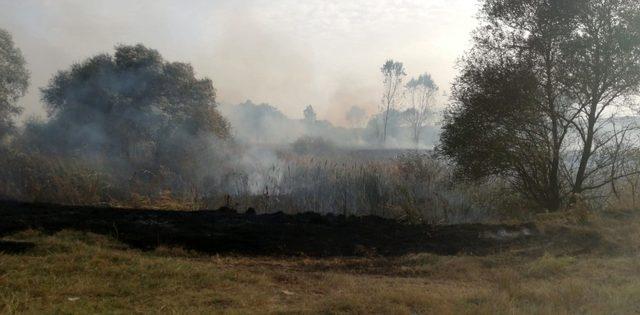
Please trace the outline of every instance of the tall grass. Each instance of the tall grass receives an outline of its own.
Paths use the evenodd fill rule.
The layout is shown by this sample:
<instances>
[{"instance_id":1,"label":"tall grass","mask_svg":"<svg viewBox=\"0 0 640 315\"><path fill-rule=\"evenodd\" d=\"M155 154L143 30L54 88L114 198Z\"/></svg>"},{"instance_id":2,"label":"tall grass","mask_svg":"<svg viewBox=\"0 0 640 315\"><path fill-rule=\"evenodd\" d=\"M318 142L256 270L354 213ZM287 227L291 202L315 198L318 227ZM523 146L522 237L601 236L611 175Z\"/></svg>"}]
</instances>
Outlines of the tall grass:
<instances>
[{"instance_id":1,"label":"tall grass","mask_svg":"<svg viewBox=\"0 0 640 315\"><path fill-rule=\"evenodd\" d=\"M466 185L455 182L446 166L423 151L397 151L394 156L389 152L373 150L367 152L335 149L309 153L291 149L281 150L273 163L265 164L225 166L216 180L195 184L184 176L164 169L150 171L144 169L136 170L119 168L117 164L63 157L46 156L35 152L3 148L0 157L0 198L77 205L108 205L140 208L189 209L216 208L224 205L241 210L252 208L261 213L282 211L288 213L310 212L341 215L375 215L416 223L440 224L483 221L495 215L500 194L496 193L496 185L482 186Z\"/></svg>"},{"instance_id":2,"label":"tall grass","mask_svg":"<svg viewBox=\"0 0 640 315\"><path fill-rule=\"evenodd\" d=\"M255 177L260 179L243 187L246 189L237 189L240 185L233 185L231 197L239 207L255 207L264 212L280 211L291 213L309 211L326 214L351 215L375 215L413 222L432 223L454 223L479 221L488 218L490 210L480 205L474 197L478 189L455 184L447 168L424 152L405 152L394 158L365 159L352 155L347 151L338 154L324 155L301 155L290 152L283 152L279 163L261 171ZM241 179L229 181L234 184L248 179L240 174Z\"/></svg>"}]
</instances>

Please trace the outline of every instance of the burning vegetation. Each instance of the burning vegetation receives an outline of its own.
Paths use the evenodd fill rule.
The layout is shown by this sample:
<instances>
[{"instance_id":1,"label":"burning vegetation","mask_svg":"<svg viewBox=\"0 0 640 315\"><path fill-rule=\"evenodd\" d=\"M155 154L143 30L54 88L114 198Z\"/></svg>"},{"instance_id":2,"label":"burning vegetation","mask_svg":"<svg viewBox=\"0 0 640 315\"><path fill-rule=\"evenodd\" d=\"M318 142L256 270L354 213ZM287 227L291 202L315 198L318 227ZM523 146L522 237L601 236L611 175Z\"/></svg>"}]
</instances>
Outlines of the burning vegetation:
<instances>
[{"instance_id":1,"label":"burning vegetation","mask_svg":"<svg viewBox=\"0 0 640 315\"><path fill-rule=\"evenodd\" d=\"M242 211L251 208L260 213L283 211L287 213L311 212L350 215L375 215L415 223L440 224L530 218L537 213L580 208L635 207L639 176L638 149L638 117L633 106L640 87L640 34L638 5L632 1L562 2L485 1L479 17L481 25L474 38L475 45L464 57L443 122L440 142L433 141L439 88L427 72L408 80L404 63L388 59L381 68L382 96L378 112L366 119L366 111L356 105L344 111L351 128L337 127L319 118L312 105L305 106L303 120L290 119L269 104L219 105L212 80L197 77L191 64L166 61L159 52L141 44L116 46L114 53L92 56L56 73L40 91L48 116L45 120L30 119L17 128L13 122L20 110L19 101L27 89L29 74L24 58L6 31L0 33L2 52L0 91L0 151L0 196L4 199L62 204L175 209L212 209L224 206Z\"/></svg>"}]
</instances>

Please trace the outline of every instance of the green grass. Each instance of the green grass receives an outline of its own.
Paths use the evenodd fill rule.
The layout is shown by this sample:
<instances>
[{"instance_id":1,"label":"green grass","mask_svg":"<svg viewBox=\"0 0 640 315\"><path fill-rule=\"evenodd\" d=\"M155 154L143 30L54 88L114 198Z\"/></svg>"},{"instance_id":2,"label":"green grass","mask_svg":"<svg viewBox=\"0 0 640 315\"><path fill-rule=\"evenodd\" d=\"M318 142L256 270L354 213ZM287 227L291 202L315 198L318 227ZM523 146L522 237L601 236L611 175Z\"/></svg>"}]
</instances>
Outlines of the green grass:
<instances>
[{"instance_id":1,"label":"green grass","mask_svg":"<svg viewBox=\"0 0 640 315\"><path fill-rule=\"evenodd\" d=\"M22 253L0 254L0 313L74 314L103 313L127 314L134 313L224 313L235 314L260 313L459 314L628 314L640 312L640 260L636 251L630 251L610 256L598 254L574 256L551 254L533 256L508 253L485 257L416 254L393 258L265 258L230 256L209 256L174 248L160 248L148 253L131 249L108 237L66 230L49 236L36 231L26 231L3 238L7 240L31 242L36 246Z\"/></svg>"}]
</instances>

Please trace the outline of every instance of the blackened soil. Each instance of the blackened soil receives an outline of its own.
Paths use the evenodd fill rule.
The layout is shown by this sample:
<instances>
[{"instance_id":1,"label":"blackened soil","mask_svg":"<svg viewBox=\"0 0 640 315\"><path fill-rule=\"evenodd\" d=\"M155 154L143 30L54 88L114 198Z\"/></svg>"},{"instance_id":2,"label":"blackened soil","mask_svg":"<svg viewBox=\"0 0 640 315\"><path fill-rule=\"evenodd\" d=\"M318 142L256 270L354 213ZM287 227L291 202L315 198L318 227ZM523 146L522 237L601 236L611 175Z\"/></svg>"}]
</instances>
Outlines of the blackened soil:
<instances>
[{"instance_id":1,"label":"blackened soil","mask_svg":"<svg viewBox=\"0 0 640 315\"><path fill-rule=\"evenodd\" d=\"M27 251L35 247L35 244L30 242L15 241L5 240L0 240L0 253L15 254L19 254Z\"/></svg>"},{"instance_id":2,"label":"blackened soil","mask_svg":"<svg viewBox=\"0 0 640 315\"><path fill-rule=\"evenodd\" d=\"M295 255L318 256L346 256L379 255L392 256L420 252L428 252L447 255L460 253L484 255L532 242L541 238L533 225L490 225L474 224L443 226L408 225L377 217L358 217L324 216L310 213L287 215L281 213L257 215L237 213L233 210L221 209L214 211L175 211L66 206L0 201L0 237L26 229L35 229L50 233L65 229L85 231L112 236L135 248L152 249L160 245L181 247L207 253L228 253L248 255L264 255L287 256Z\"/></svg>"}]
</instances>

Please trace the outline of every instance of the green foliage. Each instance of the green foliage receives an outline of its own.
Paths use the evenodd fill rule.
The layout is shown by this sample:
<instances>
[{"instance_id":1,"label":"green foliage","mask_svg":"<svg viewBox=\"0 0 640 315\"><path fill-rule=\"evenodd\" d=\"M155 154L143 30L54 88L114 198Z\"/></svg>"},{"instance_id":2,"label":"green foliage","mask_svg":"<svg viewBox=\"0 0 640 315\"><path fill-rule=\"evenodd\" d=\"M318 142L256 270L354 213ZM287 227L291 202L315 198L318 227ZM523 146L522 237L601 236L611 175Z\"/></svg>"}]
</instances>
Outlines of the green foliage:
<instances>
[{"instance_id":1,"label":"green foliage","mask_svg":"<svg viewBox=\"0 0 640 315\"><path fill-rule=\"evenodd\" d=\"M79 151L84 154L109 154L131 161L139 158L144 160L155 159L165 163L178 157L173 154L173 149L188 150L190 143L189 138L208 137L223 139L229 136L229 125L216 109L215 90L210 79L197 79L190 64L165 62L157 51L140 45L132 46L118 46L113 56L106 54L95 56L73 66L68 70L60 71L41 92L51 117L39 135L47 140L39 145L52 151L66 154Z\"/></svg>"},{"instance_id":2,"label":"green foliage","mask_svg":"<svg viewBox=\"0 0 640 315\"><path fill-rule=\"evenodd\" d=\"M127 194L118 193L117 200L128 200L130 195L140 194L147 198L157 198L167 189L180 196L205 194L217 189L216 181L225 166L226 156L231 150L228 121L218 112L212 80L197 78L190 64L165 61L159 52L139 44L134 46L117 46L114 54L100 54L73 65L69 69L58 72L42 90L42 97L50 117L45 121L28 121L23 132L13 143L16 151L37 159L49 155L52 163L59 160L69 164L68 170L83 164L89 171L110 174L109 185L133 189ZM54 197L58 201L67 203L66 199Z\"/></svg>"},{"instance_id":3,"label":"green foliage","mask_svg":"<svg viewBox=\"0 0 640 315\"><path fill-rule=\"evenodd\" d=\"M21 108L17 105L17 100L25 94L29 84L29 73L26 68L26 63L20 49L15 47L11 35L6 31L0 28L0 140L10 132L14 127L12 119L21 112Z\"/></svg>"},{"instance_id":4,"label":"green foliage","mask_svg":"<svg viewBox=\"0 0 640 315\"><path fill-rule=\"evenodd\" d=\"M617 173L615 167L619 160L616 156L603 156L608 153L617 154L624 131L606 132L602 126L614 124L603 112L614 112L623 97L637 95L640 89L640 4L632 0L581 1L574 0L562 1L486 0L481 12L482 23L475 35L475 46L466 57L462 71L453 88L453 103L446 114L439 152L456 163L458 175L475 180L499 176L511 182L514 189L544 208L555 210L570 203L570 195L602 187L622 175Z\"/></svg>"},{"instance_id":5,"label":"green foliage","mask_svg":"<svg viewBox=\"0 0 640 315\"><path fill-rule=\"evenodd\" d=\"M523 138L523 133L526 127L535 128L537 115L534 103L536 80L526 65L520 65L507 60L488 64L480 64L470 63L456 83L453 93L456 102L446 113L439 152L457 162L457 175L474 180L494 175L507 175L515 169L525 154L533 153L535 139Z\"/></svg>"}]
</instances>

